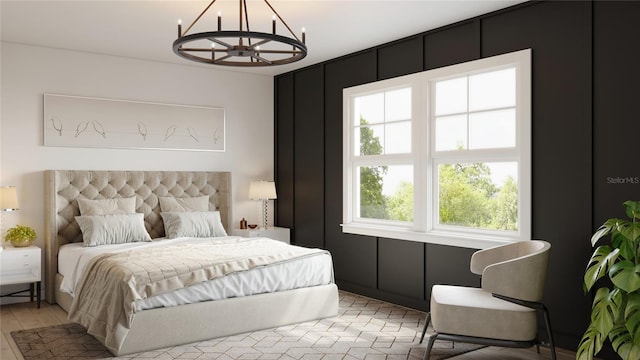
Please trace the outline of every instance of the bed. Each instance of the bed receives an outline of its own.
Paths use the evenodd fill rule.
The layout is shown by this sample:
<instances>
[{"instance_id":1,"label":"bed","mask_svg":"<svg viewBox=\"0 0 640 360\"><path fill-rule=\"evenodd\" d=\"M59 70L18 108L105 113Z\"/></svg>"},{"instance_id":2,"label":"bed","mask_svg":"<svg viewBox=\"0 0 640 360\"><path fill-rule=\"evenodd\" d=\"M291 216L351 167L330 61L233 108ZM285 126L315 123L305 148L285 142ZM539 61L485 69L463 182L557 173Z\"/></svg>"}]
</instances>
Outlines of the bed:
<instances>
[{"instance_id":1,"label":"bed","mask_svg":"<svg viewBox=\"0 0 640 360\"><path fill-rule=\"evenodd\" d=\"M79 215L78 200L135 198L136 212L144 214L144 226L151 238L162 238L166 236L158 199L172 197L181 199L208 197L209 209L218 210L221 223L225 229L231 229L231 174L226 172L118 171L47 170L45 174L46 181L45 290L46 300L50 303L57 303L68 312L72 308L73 297L61 289L64 279L59 270L69 261L64 259L59 268L58 259L59 251L64 245L83 242L83 235L75 218ZM290 324L336 316L338 304L338 293L336 285L332 281L326 284L242 296L202 301L171 306L138 308L132 317L123 341L117 348L107 346L116 355L123 355ZM244 239L221 239L229 243L236 241L242 243ZM273 240L263 239L264 245ZM168 323L173 331L167 331Z\"/></svg>"}]
</instances>

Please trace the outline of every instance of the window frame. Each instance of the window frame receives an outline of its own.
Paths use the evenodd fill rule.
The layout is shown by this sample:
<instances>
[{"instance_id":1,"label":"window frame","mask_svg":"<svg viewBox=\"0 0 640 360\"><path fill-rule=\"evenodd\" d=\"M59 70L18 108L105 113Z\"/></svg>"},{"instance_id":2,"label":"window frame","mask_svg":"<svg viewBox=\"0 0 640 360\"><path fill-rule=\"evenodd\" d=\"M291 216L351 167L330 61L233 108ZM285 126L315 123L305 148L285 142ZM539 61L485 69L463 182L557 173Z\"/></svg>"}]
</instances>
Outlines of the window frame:
<instances>
[{"instance_id":1,"label":"window frame","mask_svg":"<svg viewBox=\"0 0 640 360\"><path fill-rule=\"evenodd\" d=\"M483 248L516 241L531 240L531 106L532 102L531 71L531 49L518 51L394 78L343 89L343 216L342 231L348 233L473 248ZM516 144L515 148L483 149L460 151L435 151L435 118L433 109L434 97L432 86L437 81L488 72L511 67L516 67ZM481 229L437 223L438 194L437 165L441 163L469 163L473 161L481 162L500 161L516 161L518 165L518 231ZM353 98L411 86L412 99L411 122L412 153L368 156L354 156L353 115ZM379 166L401 164L413 165L414 199L414 221L410 223L358 218L355 213L360 191L355 173L358 166L369 165Z\"/></svg>"}]
</instances>

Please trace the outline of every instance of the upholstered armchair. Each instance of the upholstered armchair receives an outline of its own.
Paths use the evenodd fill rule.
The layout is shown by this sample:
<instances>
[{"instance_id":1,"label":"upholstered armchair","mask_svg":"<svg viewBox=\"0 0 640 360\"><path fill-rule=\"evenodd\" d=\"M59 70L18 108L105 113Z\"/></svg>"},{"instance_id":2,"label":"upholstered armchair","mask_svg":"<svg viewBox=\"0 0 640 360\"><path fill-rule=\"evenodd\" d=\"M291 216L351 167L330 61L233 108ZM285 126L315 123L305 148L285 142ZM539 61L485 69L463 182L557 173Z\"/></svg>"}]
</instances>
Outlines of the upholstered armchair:
<instances>
[{"instance_id":1,"label":"upholstered armchair","mask_svg":"<svg viewBox=\"0 0 640 360\"><path fill-rule=\"evenodd\" d=\"M475 252L471 257L470 269L474 274L482 275L481 288L443 285L433 285L430 304L420 343L422 343L430 321L436 334L430 336L425 358L428 359L435 340L444 340L473 343L492 346L515 347L530 347L535 345L539 351L540 339L538 335L538 314L542 312L547 332L547 336L552 358L556 357L548 310L542 301L547 272L550 244L544 241L533 240L507 244Z\"/></svg>"}]
</instances>

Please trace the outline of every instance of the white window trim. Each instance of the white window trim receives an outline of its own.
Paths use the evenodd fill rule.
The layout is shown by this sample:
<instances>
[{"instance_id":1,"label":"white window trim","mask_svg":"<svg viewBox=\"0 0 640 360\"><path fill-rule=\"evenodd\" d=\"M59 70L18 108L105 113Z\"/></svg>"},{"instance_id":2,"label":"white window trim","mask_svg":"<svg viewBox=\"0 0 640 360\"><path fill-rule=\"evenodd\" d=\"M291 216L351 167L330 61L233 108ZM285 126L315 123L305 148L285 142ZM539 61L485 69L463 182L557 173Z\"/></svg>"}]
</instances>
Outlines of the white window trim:
<instances>
[{"instance_id":1,"label":"white window trim","mask_svg":"<svg viewBox=\"0 0 640 360\"><path fill-rule=\"evenodd\" d=\"M510 242L531 240L531 101L531 49L520 51L385 80L343 89L343 232L364 235L472 248L485 248ZM512 152L501 150L474 150L482 161L494 160L517 159L519 164L518 175L518 205L519 223L517 232L456 227L447 225L434 226L436 213L433 209L437 204L433 198L435 177L434 162L444 160L454 160L460 155L455 152L434 152L432 122L430 116L429 101L420 101L429 98L430 82L483 72L484 71L516 65L516 81L518 85L516 103L517 114L516 137L516 149ZM414 176L414 223L408 226L394 226L388 221L384 223L354 218L353 198L359 191L354 181L354 170L357 166L372 162L373 158L366 160L353 158L353 139L351 122L352 98L365 95L407 86L412 87L412 152ZM385 164L406 161L406 155L381 155L384 159ZM420 141L423 133L428 134L429 142ZM426 181L427 186L417 186L421 181ZM469 162L470 158L467 153L463 160Z\"/></svg>"}]
</instances>

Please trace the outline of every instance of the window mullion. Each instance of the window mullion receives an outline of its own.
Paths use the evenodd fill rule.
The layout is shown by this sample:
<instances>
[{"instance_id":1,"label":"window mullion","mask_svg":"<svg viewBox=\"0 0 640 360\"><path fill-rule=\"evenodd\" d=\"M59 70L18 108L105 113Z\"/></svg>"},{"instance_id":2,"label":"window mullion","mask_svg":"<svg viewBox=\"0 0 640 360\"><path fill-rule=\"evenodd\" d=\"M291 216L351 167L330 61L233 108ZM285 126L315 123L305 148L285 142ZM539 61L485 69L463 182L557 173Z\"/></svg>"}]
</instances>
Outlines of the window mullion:
<instances>
[{"instance_id":1,"label":"window mullion","mask_svg":"<svg viewBox=\"0 0 640 360\"><path fill-rule=\"evenodd\" d=\"M465 150L469 150L471 141L470 134L470 115L469 117L470 109L470 94L469 77L467 74L466 79L466 114L465 112L466 120L466 146Z\"/></svg>"}]
</instances>

